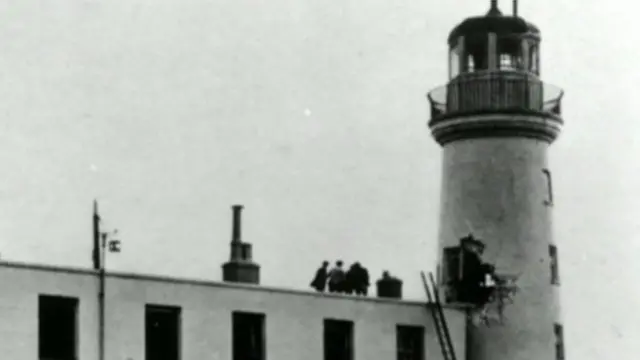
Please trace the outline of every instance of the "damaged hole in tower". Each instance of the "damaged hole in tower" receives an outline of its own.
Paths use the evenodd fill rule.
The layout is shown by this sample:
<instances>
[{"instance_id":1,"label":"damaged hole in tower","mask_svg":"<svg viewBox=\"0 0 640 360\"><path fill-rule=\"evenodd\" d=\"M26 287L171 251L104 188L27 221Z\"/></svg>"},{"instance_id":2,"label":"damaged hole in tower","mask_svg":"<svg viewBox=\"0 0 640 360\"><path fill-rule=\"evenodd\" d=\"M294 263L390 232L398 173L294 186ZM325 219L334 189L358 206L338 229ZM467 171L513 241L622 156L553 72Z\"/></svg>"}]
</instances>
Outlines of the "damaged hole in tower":
<instances>
[{"instance_id":1,"label":"damaged hole in tower","mask_svg":"<svg viewBox=\"0 0 640 360\"><path fill-rule=\"evenodd\" d=\"M483 263L481 258L484 251L485 246L483 242L470 235L460 239L460 246L445 248L445 278L446 290L445 298L447 302L457 302L474 304L480 306L488 302L490 287L487 286L487 279L494 271L493 264Z\"/></svg>"},{"instance_id":2,"label":"damaged hole in tower","mask_svg":"<svg viewBox=\"0 0 640 360\"><path fill-rule=\"evenodd\" d=\"M515 291L515 277L497 274L494 264L483 262L482 257L486 245L481 240L475 239L472 234L460 239L459 246L444 248L442 281L445 291L445 302L450 303L460 303L471 304L479 308L497 300L501 305L505 300L509 300Z\"/></svg>"}]
</instances>

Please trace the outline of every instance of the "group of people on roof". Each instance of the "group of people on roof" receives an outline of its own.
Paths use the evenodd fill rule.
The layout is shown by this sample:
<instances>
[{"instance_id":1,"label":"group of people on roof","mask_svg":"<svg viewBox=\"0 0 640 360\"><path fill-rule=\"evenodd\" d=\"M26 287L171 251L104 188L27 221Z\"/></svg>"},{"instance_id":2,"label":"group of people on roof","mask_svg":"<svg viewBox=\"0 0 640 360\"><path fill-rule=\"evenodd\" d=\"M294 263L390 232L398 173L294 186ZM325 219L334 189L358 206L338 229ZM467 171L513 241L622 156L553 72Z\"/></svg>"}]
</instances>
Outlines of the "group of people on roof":
<instances>
[{"instance_id":1,"label":"group of people on roof","mask_svg":"<svg viewBox=\"0 0 640 360\"><path fill-rule=\"evenodd\" d=\"M368 270L358 262L353 263L346 272L343 268L343 261L338 260L333 268L328 271L329 262L325 260L317 271L310 285L314 289L319 292L324 292L327 287L329 292L362 295L366 296L368 293L368 288L370 284Z\"/></svg>"}]
</instances>

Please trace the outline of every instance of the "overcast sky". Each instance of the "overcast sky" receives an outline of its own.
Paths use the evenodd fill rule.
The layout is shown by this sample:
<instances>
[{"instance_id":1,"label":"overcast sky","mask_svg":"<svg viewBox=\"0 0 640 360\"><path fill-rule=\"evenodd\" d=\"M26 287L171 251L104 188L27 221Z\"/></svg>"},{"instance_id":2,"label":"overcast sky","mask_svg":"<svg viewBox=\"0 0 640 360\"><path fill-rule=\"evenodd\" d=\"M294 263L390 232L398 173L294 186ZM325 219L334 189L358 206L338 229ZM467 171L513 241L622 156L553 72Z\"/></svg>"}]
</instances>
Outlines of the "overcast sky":
<instances>
[{"instance_id":1,"label":"overcast sky","mask_svg":"<svg viewBox=\"0 0 640 360\"><path fill-rule=\"evenodd\" d=\"M231 204L244 204L243 239L254 244L254 256L262 266L263 284L306 288L317 265L323 260L362 261L376 280L384 268L404 279L408 297L424 299L418 271L433 269L437 230L441 153L425 126L429 115L425 92L447 81L447 34L465 16L485 14L489 1L457 0L453 6L437 0L346 0L330 2L325 0L121 0L1 0L0 7L0 249L3 259L90 267L92 200L98 197L105 224L120 231L124 252L109 258L109 269L219 280L221 264L227 259L231 230ZM633 50L635 15L622 0L521 1L520 13L542 29L542 78L567 90L563 108L566 127L550 153L554 174L556 239L560 247L564 315L569 359L635 359L640 350L640 314L640 291L635 280L639 274L638 205L640 170L636 158L639 148L638 94L640 53ZM510 12L510 1L502 1L503 12Z\"/></svg>"}]
</instances>

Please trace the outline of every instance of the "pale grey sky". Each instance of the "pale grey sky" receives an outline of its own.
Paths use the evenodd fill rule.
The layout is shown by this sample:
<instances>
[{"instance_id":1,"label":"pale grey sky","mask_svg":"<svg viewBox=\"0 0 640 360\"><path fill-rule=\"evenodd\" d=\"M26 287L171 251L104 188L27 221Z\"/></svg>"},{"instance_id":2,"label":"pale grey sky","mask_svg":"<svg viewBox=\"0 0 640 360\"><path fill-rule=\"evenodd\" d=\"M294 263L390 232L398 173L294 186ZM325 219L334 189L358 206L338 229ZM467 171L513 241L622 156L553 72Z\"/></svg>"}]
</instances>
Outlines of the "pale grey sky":
<instances>
[{"instance_id":1,"label":"pale grey sky","mask_svg":"<svg viewBox=\"0 0 640 360\"><path fill-rule=\"evenodd\" d=\"M405 279L405 291L410 298L424 298L418 271L432 269L436 244L440 179L440 149L428 135L426 91L447 81L447 34L462 18L487 12L489 0L457 0L453 6L437 1L211 0L76 0L72 1L4 0L0 2L0 141L0 251L5 259L90 267L92 199L98 197L106 223L120 230L124 253L109 258L110 269L220 280L220 265L227 259L231 228L231 203L244 203L244 239L253 243L265 284L305 289L316 266L323 259L361 260L376 279L385 268ZM569 359L635 359L640 350L639 288L633 280L640 271L637 210L640 169L636 162L638 122L635 89L640 82L640 53L633 51L635 15L622 0L521 0L520 13L542 29L542 78L567 90L563 106L566 128L551 152L556 200L554 226L560 250L564 315ZM510 12L511 1L501 0L503 11Z\"/></svg>"}]
</instances>

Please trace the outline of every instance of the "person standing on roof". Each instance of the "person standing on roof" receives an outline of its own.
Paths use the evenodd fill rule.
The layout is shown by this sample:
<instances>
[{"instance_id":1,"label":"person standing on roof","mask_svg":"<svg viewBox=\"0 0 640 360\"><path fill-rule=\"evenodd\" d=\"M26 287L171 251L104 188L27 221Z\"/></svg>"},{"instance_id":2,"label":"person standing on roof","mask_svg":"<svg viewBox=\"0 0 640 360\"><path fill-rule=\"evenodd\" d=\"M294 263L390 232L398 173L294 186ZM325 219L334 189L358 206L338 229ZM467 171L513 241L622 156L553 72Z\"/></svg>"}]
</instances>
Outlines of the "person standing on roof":
<instances>
[{"instance_id":1,"label":"person standing on roof","mask_svg":"<svg viewBox=\"0 0 640 360\"><path fill-rule=\"evenodd\" d=\"M359 274L358 263L356 262L350 266L349 270L345 273L345 279L343 289L344 292L348 294L352 294L357 291L359 278L358 279Z\"/></svg>"},{"instance_id":2,"label":"person standing on roof","mask_svg":"<svg viewBox=\"0 0 640 360\"><path fill-rule=\"evenodd\" d=\"M369 275L368 270L364 267L358 262L355 263L356 275L357 273L356 280L357 278L355 289L355 295L362 295L366 296L368 292L368 288L370 284L369 279Z\"/></svg>"},{"instance_id":3,"label":"person standing on roof","mask_svg":"<svg viewBox=\"0 0 640 360\"><path fill-rule=\"evenodd\" d=\"M316 272L315 276L310 284L310 286L319 292L324 292L327 281L328 273L327 268L330 262L326 261L323 261L322 265Z\"/></svg>"},{"instance_id":4,"label":"person standing on roof","mask_svg":"<svg viewBox=\"0 0 640 360\"><path fill-rule=\"evenodd\" d=\"M328 284L330 292L345 292L345 273L342 268L343 262L340 260L338 260L335 267L330 270L328 276L329 277Z\"/></svg>"}]
</instances>

